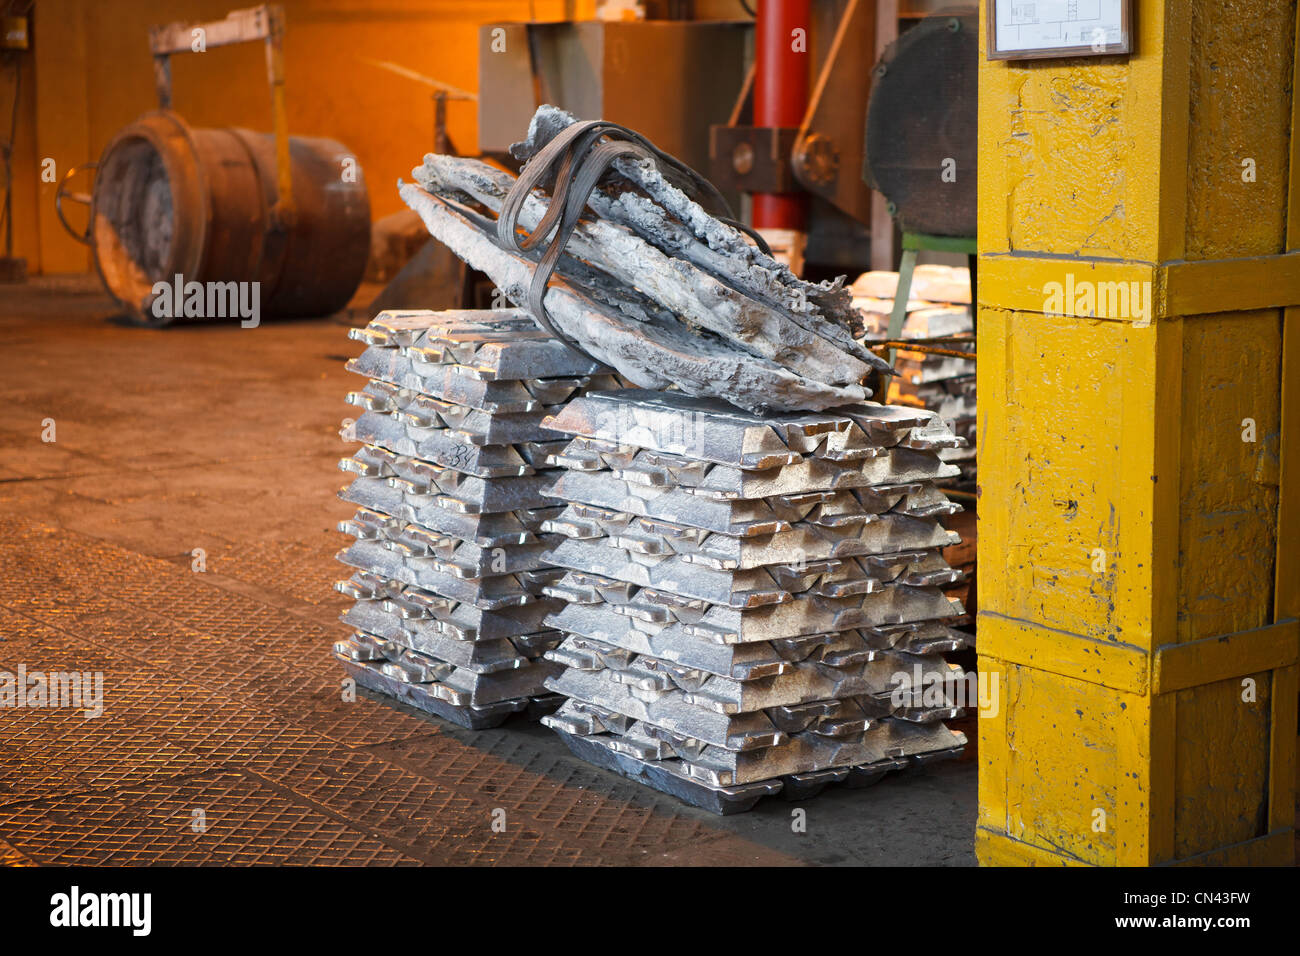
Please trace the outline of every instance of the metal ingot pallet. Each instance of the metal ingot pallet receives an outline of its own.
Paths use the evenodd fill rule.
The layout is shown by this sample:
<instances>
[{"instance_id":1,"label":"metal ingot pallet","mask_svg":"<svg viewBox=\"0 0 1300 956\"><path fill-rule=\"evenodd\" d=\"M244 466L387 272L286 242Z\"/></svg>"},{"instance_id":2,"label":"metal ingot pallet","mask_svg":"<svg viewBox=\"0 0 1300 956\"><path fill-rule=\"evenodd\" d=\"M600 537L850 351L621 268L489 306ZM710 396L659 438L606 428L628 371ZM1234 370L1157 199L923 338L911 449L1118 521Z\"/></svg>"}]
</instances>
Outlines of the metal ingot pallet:
<instances>
[{"instance_id":1,"label":"metal ingot pallet","mask_svg":"<svg viewBox=\"0 0 1300 956\"><path fill-rule=\"evenodd\" d=\"M561 701L543 685L562 668L544 657L564 636L544 622L563 603L542 593L563 575L547 558L553 536L543 533L543 524L561 514L563 505L544 493L559 473L546 459L568 443L541 423L586 388L622 384L605 368L541 332L528 315L515 309L467 312L386 312L350 335L368 346L346 366L369 380L347 400L362 411L343 436L363 444L339 466L354 477L339 495L357 509L339 528L357 539L338 556L354 573L336 587L356 602L341 617L354 633L334 646L335 655L357 684L473 729L495 726L515 712L548 713Z\"/></svg>"},{"instance_id":2,"label":"metal ingot pallet","mask_svg":"<svg viewBox=\"0 0 1300 956\"><path fill-rule=\"evenodd\" d=\"M955 473L938 452L963 445L932 412L867 404L830 412L758 417L715 400L631 389L588 393L571 401L545 425L573 437L550 461L565 467L549 489L562 508L539 528L560 537L547 559L565 572L542 591L564 603L543 622L565 635L544 657L564 669L544 682L566 702L544 720L578 756L719 814L744 811L765 795L808 796L830 783L865 785L894 770L960 753L966 739L942 723L963 713L947 690L960 672L940 654L965 646L963 608L941 590L960 578L940 553L957 539L938 519L959 509L934 486ZM903 684L941 688L938 696L901 693Z\"/></svg>"}]
</instances>

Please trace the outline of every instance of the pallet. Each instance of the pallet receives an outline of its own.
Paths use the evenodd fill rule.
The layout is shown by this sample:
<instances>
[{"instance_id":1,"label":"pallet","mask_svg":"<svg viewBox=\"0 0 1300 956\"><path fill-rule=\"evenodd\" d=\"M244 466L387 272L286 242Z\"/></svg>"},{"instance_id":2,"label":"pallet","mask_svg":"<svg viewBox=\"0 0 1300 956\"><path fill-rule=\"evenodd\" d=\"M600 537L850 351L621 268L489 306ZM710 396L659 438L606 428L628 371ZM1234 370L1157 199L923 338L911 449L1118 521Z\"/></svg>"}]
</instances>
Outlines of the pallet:
<instances>
[{"instance_id":1,"label":"pallet","mask_svg":"<svg viewBox=\"0 0 1300 956\"><path fill-rule=\"evenodd\" d=\"M359 662L353 661L335 654L347 674L360 686L471 730L489 729L502 725L512 714L524 712L534 721L552 712L563 703L564 697L552 694L512 699L481 706L453 704L429 693L421 684L404 682L384 674Z\"/></svg>"},{"instance_id":2,"label":"pallet","mask_svg":"<svg viewBox=\"0 0 1300 956\"><path fill-rule=\"evenodd\" d=\"M851 790L872 786L890 773L958 757L964 748L960 746L913 756L892 758L865 765L835 768L728 787L715 787L673 771L661 763L646 761L616 750L601 742L601 735L584 736L575 734L550 724L576 757L718 815L730 815L750 811L762 798L779 795L788 801L801 801L815 796L829 785L839 784Z\"/></svg>"}]
</instances>

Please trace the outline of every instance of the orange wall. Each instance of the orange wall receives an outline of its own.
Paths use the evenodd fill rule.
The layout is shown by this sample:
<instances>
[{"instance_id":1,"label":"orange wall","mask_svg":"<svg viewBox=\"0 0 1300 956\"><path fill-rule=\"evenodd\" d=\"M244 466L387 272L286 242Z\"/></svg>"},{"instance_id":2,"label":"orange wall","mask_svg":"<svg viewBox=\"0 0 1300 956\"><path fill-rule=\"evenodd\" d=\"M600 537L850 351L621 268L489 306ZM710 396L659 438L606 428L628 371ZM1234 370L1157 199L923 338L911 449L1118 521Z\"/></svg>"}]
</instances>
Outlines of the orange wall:
<instances>
[{"instance_id":1,"label":"orange wall","mask_svg":"<svg viewBox=\"0 0 1300 956\"><path fill-rule=\"evenodd\" d=\"M355 152L365 172L375 219L401 208L395 186L433 145L433 109L428 87L364 63L362 58L388 61L472 92L477 88L477 26L483 22L528 19L531 7L539 21L590 16L595 0L323 0L281 0L286 12L286 88L290 133L336 138ZM28 258L30 272L83 271L91 266L86 250L68 237L54 218L54 185L39 182L40 159L54 158L60 176L69 166L95 159L115 131L156 105L147 27L155 23L220 19L229 10L254 4L244 0L37 0L15 156L15 254ZM195 126L240 126L270 130L264 49L253 44L173 57L174 107ZM452 102L448 108L449 133L460 150L470 152L478 148L475 104ZM0 77L0 107L10 103L10 79Z\"/></svg>"}]
</instances>

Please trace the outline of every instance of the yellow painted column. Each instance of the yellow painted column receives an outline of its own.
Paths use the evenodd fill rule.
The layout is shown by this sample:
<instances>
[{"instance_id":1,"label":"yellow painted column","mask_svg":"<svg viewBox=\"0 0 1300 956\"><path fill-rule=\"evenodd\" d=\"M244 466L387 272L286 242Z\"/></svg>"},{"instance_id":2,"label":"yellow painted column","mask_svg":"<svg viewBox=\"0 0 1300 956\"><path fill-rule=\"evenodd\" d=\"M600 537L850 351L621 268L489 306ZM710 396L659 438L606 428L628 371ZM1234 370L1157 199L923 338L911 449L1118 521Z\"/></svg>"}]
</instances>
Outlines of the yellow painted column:
<instances>
[{"instance_id":1,"label":"yellow painted column","mask_svg":"<svg viewBox=\"0 0 1300 956\"><path fill-rule=\"evenodd\" d=\"M1296 0L1135 0L1133 55L981 63L979 135L979 667L997 678L997 706L981 716L977 852L983 864L1290 863L1294 854L1297 663L1300 640L1300 221L1300 134L1294 97L1298 41Z\"/></svg>"}]
</instances>

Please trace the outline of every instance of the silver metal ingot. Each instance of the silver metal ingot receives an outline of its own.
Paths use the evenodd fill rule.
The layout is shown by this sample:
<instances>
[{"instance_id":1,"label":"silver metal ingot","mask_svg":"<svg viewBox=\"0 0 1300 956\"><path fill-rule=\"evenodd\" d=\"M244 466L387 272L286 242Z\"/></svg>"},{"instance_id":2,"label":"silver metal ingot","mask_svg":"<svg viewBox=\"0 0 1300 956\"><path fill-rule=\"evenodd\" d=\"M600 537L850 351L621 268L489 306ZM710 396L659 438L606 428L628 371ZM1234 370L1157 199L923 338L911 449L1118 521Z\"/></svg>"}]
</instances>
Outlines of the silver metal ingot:
<instances>
[{"instance_id":1,"label":"silver metal ingot","mask_svg":"<svg viewBox=\"0 0 1300 956\"><path fill-rule=\"evenodd\" d=\"M452 365L488 381L582 376L605 373L611 371L552 337L541 329L528 313L520 309L446 311L394 310L382 312L364 328L349 331L351 338L379 348L408 350L425 365Z\"/></svg>"},{"instance_id":2,"label":"silver metal ingot","mask_svg":"<svg viewBox=\"0 0 1300 956\"><path fill-rule=\"evenodd\" d=\"M482 377L483 369L451 364L429 364L422 352L418 360L395 348L371 347L347 362L346 369L367 378L469 408L495 414L514 414L540 412L560 405L582 390L618 388L621 383L614 374L577 375L517 380Z\"/></svg>"},{"instance_id":3,"label":"silver metal ingot","mask_svg":"<svg viewBox=\"0 0 1300 956\"><path fill-rule=\"evenodd\" d=\"M439 533L366 508L360 508L352 519L338 523L339 530L355 536L359 540L376 542L407 559L418 567L463 578L479 578L536 570L551 566L546 557L550 543L544 539L531 543L486 548L450 535Z\"/></svg>"},{"instance_id":4,"label":"silver metal ingot","mask_svg":"<svg viewBox=\"0 0 1300 956\"><path fill-rule=\"evenodd\" d=\"M679 488L685 492L717 499L769 499L786 495L799 496L822 491L880 488L882 493L902 485L936 481L960 475L960 468L946 464L937 455L897 446L881 449L875 456L845 463L810 457L778 468L752 470L585 438L575 438L558 454L553 454L548 463L574 470L595 472L606 470L620 480L653 488Z\"/></svg>"},{"instance_id":5,"label":"silver metal ingot","mask_svg":"<svg viewBox=\"0 0 1300 956\"><path fill-rule=\"evenodd\" d=\"M782 706L849 697L870 697L883 704L882 714L904 709L918 719L928 710L946 713L955 706L946 694L931 695L928 701L919 689L949 686L961 670L937 657L920 657L891 652L871 660L846 663L836 667L814 659L797 661L780 674L742 680L710 674L640 655L592 639L570 636L556 649L547 653L547 659L565 664L571 671L592 674L611 685L602 689L603 699L583 696L587 701L655 723L659 721L629 711L615 701L625 697L645 701L671 699L719 713L738 714ZM918 688L917 694L905 693L909 687Z\"/></svg>"},{"instance_id":6,"label":"silver metal ingot","mask_svg":"<svg viewBox=\"0 0 1300 956\"><path fill-rule=\"evenodd\" d=\"M871 628L959 618L964 612L960 602L948 599L938 589L892 585L875 592L831 599L817 594L795 595L793 600L773 605L742 608L689 599L599 575L572 571L548 586L545 593L575 603L607 603L617 612L647 622L663 624L677 623L693 637L717 643L746 643L858 628Z\"/></svg>"},{"instance_id":7,"label":"silver metal ingot","mask_svg":"<svg viewBox=\"0 0 1300 956\"><path fill-rule=\"evenodd\" d=\"M937 554L925 551L820 560L797 559L791 563L733 570L692 560L693 555L676 555L667 544L650 552L649 545L618 538L590 538L568 537L549 552L549 560L557 566L696 601L742 609L789 602L800 594L837 598L878 593L891 583L921 587L948 584L960 579L960 573L950 568ZM555 520L544 527L557 532L565 525Z\"/></svg>"},{"instance_id":8,"label":"silver metal ingot","mask_svg":"<svg viewBox=\"0 0 1300 956\"><path fill-rule=\"evenodd\" d=\"M494 478L531 475L539 468L545 468L546 457L562 448L564 441L523 441L512 444L476 445L468 441L464 435L451 429L435 427L423 428L404 422L391 413L366 411L345 430L342 437L375 445L397 454L418 458L441 466L484 478Z\"/></svg>"},{"instance_id":9,"label":"silver metal ingot","mask_svg":"<svg viewBox=\"0 0 1300 956\"><path fill-rule=\"evenodd\" d=\"M942 548L957 543L961 538L932 521L903 514L862 515L856 524L819 525L800 521L768 534L740 536L713 533L685 525L587 505L570 504L563 512L543 525L543 530L589 539L605 538L608 544L644 554L677 554L684 560L721 570L744 570L773 565L799 565L807 562L872 555L894 555Z\"/></svg>"},{"instance_id":10,"label":"silver metal ingot","mask_svg":"<svg viewBox=\"0 0 1300 956\"><path fill-rule=\"evenodd\" d=\"M402 683L425 685L426 692L456 706L486 706L513 699L535 696L543 693L543 681L556 670L556 665L546 661L529 662L525 666L502 671L478 673L403 647L390 647L384 659L359 659L349 646L358 643L355 639L341 643L335 648L336 656L347 660L362 661L390 679Z\"/></svg>"},{"instance_id":11,"label":"silver metal ingot","mask_svg":"<svg viewBox=\"0 0 1300 956\"><path fill-rule=\"evenodd\" d=\"M884 448L902 443L909 448L908 438L914 431L923 437L914 450L964 446L965 441L952 434L933 412L896 406L858 405L827 412L761 416L741 411L723 401L638 389L626 389L606 392L592 392L567 404L548 424L557 431L622 446L629 446L742 469L761 471L793 464L810 457L842 462L876 458Z\"/></svg>"},{"instance_id":12,"label":"silver metal ingot","mask_svg":"<svg viewBox=\"0 0 1300 956\"><path fill-rule=\"evenodd\" d=\"M661 487L617 478L611 470L603 469L590 471L560 470L546 490L553 498L738 537L755 537L775 534L797 523L833 528L854 527L888 512L926 519L962 510L938 489L916 483L837 490L825 490L757 498L716 497L677 487Z\"/></svg>"},{"instance_id":13,"label":"silver metal ingot","mask_svg":"<svg viewBox=\"0 0 1300 956\"><path fill-rule=\"evenodd\" d=\"M404 619L376 602L357 602L340 617L344 622L377 639L424 654L477 673L490 673L523 667L557 645L564 635L554 630L474 641L461 639L453 632L441 627L432 619Z\"/></svg>"},{"instance_id":14,"label":"silver metal ingot","mask_svg":"<svg viewBox=\"0 0 1300 956\"><path fill-rule=\"evenodd\" d=\"M788 672L800 661L819 661L834 667L845 667L878 659L895 647L882 637L858 629L739 644L722 644L705 641L689 633L679 624L660 625L647 624L627 615L617 613L607 605L567 604L546 619L546 624L572 635L593 639L639 655L660 658L667 662L740 681L754 680ZM922 647L929 653L935 648L952 649L965 645L953 638L942 644L932 637L929 644L917 643L898 648L905 651L912 647Z\"/></svg>"},{"instance_id":15,"label":"silver metal ingot","mask_svg":"<svg viewBox=\"0 0 1300 956\"><path fill-rule=\"evenodd\" d=\"M864 730L838 737L809 731L792 734L777 731L778 742L766 747L725 748L686 734L673 734L635 720L622 731L605 728L604 722L586 715L587 706L572 700L542 722L565 733L576 734L603 746L713 787L726 787L832 768L880 764L896 759L928 755L948 755L965 744L965 737L939 724L919 725L890 720L870 721ZM592 726L592 732L584 734L578 732L583 726Z\"/></svg>"},{"instance_id":16,"label":"silver metal ingot","mask_svg":"<svg viewBox=\"0 0 1300 956\"><path fill-rule=\"evenodd\" d=\"M444 507L445 503L427 498L412 498L383 478L357 477L337 494L342 500L416 524L432 532L445 534L487 548L534 543L538 541L537 533L545 521L558 515L562 509L558 506L484 513L458 508Z\"/></svg>"},{"instance_id":17,"label":"silver metal ingot","mask_svg":"<svg viewBox=\"0 0 1300 956\"><path fill-rule=\"evenodd\" d=\"M423 589L454 600L468 603L490 610L530 603L539 597L543 587L561 573L550 568L478 578L468 578L438 570L428 558L411 558L376 541L360 540L339 553L337 558L345 564Z\"/></svg>"}]
</instances>

